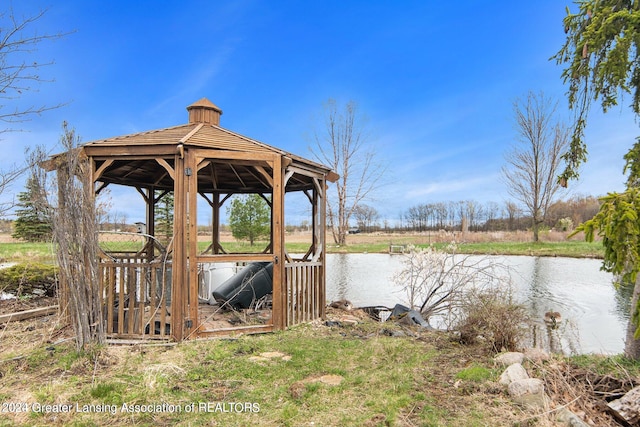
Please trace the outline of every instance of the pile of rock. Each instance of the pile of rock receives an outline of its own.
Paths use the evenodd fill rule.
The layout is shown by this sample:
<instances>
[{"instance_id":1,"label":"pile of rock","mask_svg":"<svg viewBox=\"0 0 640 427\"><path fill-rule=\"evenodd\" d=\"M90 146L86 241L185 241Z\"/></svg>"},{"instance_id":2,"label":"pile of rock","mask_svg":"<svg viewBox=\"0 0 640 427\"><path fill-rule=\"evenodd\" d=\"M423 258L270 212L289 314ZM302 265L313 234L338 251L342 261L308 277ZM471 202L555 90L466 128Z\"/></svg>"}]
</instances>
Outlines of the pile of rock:
<instances>
[{"instance_id":1,"label":"pile of rock","mask_svg":"<svg viewBox=\"0 0 640 427\"><path fill-rule=\"evenodd\" d=\"M544 387L544 381L537 378L531 378L523 365L525 359L535 363L541 363L549 359L549 354L542 349L535 348L528 349L523 352L513 352L501 353L494 358L496 362L506 367L500 377L499 382L507 387L507 392L514 402L524 406L537 410L549 411L552 404L550 398L546 395ZM564 423L569 426L582 427L587 427L589 426L576 415L563 406L555 410L557 420Z\"/></svg>"}]
</instances>

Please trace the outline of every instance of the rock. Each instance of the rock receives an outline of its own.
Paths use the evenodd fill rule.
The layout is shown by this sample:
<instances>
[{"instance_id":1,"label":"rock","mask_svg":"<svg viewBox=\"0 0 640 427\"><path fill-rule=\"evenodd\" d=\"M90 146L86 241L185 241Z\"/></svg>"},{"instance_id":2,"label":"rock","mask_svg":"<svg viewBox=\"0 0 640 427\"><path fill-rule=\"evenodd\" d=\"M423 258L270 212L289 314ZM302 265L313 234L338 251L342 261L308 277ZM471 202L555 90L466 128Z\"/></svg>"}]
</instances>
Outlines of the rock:
<instances>
[{"instance_id":1,"label":"rock","mask_svg":"<svg viewBox=\"0 0 640 427\"><path fill-rule=\"evenodd\" d=\"M508 393L516 403L526 406L536 408L544 408L547 404L547 399L544 390L544 384L542 380L535 378L527 378L511 382L508 386Z\"/></svg>"},{"instance_id":2,"label":"rock","mask_svg":"<svg viewBox=\"0 0 640 427\"><path fill-rule=\"evenodd\" d=\"M543 349L539 348L527 348L524 352L524 357L528 360L535 363L540 363L546 361L548 361L550 357L548 352Z\"/></svg>"},{"instance_id":3,"label":"rock","mask_svg":"<svg viewBox=\"0 0 640 427\"><path fill-rule=\"evenodd\" d=\"M501 374L499 381L500 384L508 385L513 382L524 379L528 379L529 377L526 371L523 366L519 363L515 363L508 366L506 370Z\"/></svg>"},{"instance_id":4,"label":"rock","mask_svg":"<svg viewBox=\"0 0 640 427\"><path fill-rule=\"evenodd\" d=\"M342 300L335 301L330 303L330 307L346 311L350 311L353 309L353 305L350 301L345 299L340 299Z\"/></svg>"},{"instance_id":5,"label":"rock","mask_svg":"<svg viewBox=\"0 0 640 427\"><path fill-rule=\"evenodd\" d=\"M508 390L510 397L518 397L527 394L537 394L544 393L544 384L542 380L535 378L526 378L517 381L513 381L513 382L509 384Z\"/></svg>"},{"instance_id":6,"label":"rock","mask_svg":"<svg viewBox=\"0 0 640 427\"><path fill-rule=\"evenodd\" d=\"M568 426L575 427L590 427L590 425L586 423L575 414L566 408L562 407L559 411L558 409L556 420L562 422Z\"/></svg>"},{"instance_id":7,"label":"rock","mask_svg":"<svg viewBox=\"0 0 640 427\"><path fill-rule=\"evenodd\" d=\"M259 355L249 356L248 360L252 362L261 363L276 359L280 359L284 361L288 361L291 360L291 356L280 352L275 351L273 352L264 352Z\"/></svg>"},{"instance_id":8,"label":"rock","mask_svg":"<svg viewBox=\"0 0 640 427\"><path fill-rule=\"evenodd\" d=\"M406 333L400 330L396 330L384 329L382 332L384 335L392 337L405 337L407 336Z\"/></svg>"},{"instance_id":9,"label":"rock","mask_svg":"<svg viewBox=\"0 0 640 427\"><path fill-rule=\"evenodd\" d=\"M524 358L524 354L519 352L508 352L502 353L497 355L494 360L504 366L508 366L517 363L522 364Z\"/></svg>"},{"instance_id":10,"label":"rock","mask_svg":"<svg viewBox=\"0 0 640 427\"><path fill-rule=\"evenodd\" d=\"M340 322L347 325L357 325L359 321L359 319L354 316L346 315L339 317Z\"/></svg>"},{"instance_id":11,"label":"rock","mask_svg":"<svg viewBox=\"0 0 640 427\"><path fill-rule=\"evenodd\" d=\"M527 394L513 399L514 402L519 405L526 408L530 408L537 411L540 410L546 410L550 405L550 399L544 394Z\"/></svg>"},{"instance_id":12,"label":"rock","mask_svg":"<svg viewBox=\"0 0 640 427\"><path fill-rule=\"evenodd\" d=\"M630 425L640 425L640 386L638 386L626 393L622 398L609 402L607 405L614 415L618 418L624 421Z\"/></svg>"},{"instance_id":13,"label":"rock","mask_svg":"<svg viewBox=\"0 0 640 427\"><path fill-rule=\"evenodd\" d=\"M340 385L344 377L343 377L339 375L333 375L329 374L327 375L323 375L316 380L324 384L335 386Z\"/></svg>"}]
</instances>

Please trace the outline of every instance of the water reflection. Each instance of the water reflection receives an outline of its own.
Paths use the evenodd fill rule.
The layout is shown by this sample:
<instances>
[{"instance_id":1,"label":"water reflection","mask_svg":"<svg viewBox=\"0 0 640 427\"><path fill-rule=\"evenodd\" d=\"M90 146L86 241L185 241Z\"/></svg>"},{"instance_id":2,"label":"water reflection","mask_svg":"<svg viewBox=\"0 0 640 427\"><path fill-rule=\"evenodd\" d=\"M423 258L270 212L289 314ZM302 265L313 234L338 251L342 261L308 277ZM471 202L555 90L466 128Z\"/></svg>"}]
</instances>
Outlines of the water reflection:
<instances>
[{"instance_id":1,"label":"water reflection","mask_svg":"<svg viewBox=\"0 0 640 427\"><path fill-rule=\"evenodd\" d=\"M619 283L615 288L615 292L614 294L616 306L616 312L621 314L624 318L624 319L628 321L630 316L631 304L632 296L634 287L634 283Z\"/></svg>"},{"instance_id":2,"label":"water reflection","mask_svg":"<svg viewBox=\"0 0 640 427\"><path fill-rule=\"evenodd\" d=\"M404 303L405 297L402 291L393 281L393 277L402 267L402 257L397 255L375 254L327 254L327 298L331 300L348 299L356 306L370 306L381 305L392 306L398 303Z\"/></svg>"},{"instance_id":3,"label":"water reflection","mask_svg":"<svg viewBox=\"0 0 640 427\"><path fill-rule=\"evenodd\" d=\"M565 259L532 257L522 257L524 258L510 260L516 264L514 268L517 273L514 282L518 288L516 292L518 299L526 305L531 316L531 340L528 344L534 347L541 347L555 353L563 353L574 354L580 352L580 342L579 331L574 315L579 306L574 296L567 293L560 282L567 283L564 279L558 281L558 274L557 269L564 270L571 267L564 264ZM563 319L556 324L549 324L544 318L547 312L555 312L560 313ZM575 276L569 280L576 280Z\"/></svg>"},{"instance_id":4,"label":"water reflection","mask_svg":"<svg viewBox=\"0 0 640 427\"><path fill-rule=\"evenodd\" d=\"M551 310L562 313L563 319L562 325L557 334L549 335L549 346L558 352L571 353L591 352L600 353L620 353L624 346L624 331L626 320L620 304L616 304L616 294L612 275L600 270L601 260L562 258L505 257L505 261L513 265L515 269L521 273L521 280L513 280L517 289L516 293L527 306L535 321L541 320L545 312ZM537 322L544 329L544 322Z\"/></svg>"},{"instance_id":5,"label":"water reflection","mask_svg":"<svg viewBox=\"0 0 640 427\"><path fill-rule=\"evenodd\" d=\"M511 267L516 299L527 307L532 319L532 339L546 348L565 353L619 353L623 351L626 324L631 291L628 287L617 290L613 285L613 275L600 270L601 261L590 259L519 257L492 257ZM387 305L391 307L397 303L406 303L406 298L399 286L393 282L393 277L402 267L402 256L382 254L328 254L327 259L327 298L331 300L347 298L357 306ZM550 310L561 312L563 319L557 329L548 330L543 320L544 313Z\"/></svg>"},{"instance_id":6,"label":"water reflection","mask_svg":"<svg viewBox=\"0 0 640 427\"><path fill-rule=\"evenodd\" d=\"M335 270L336 274L333 278L337 293L335 299L348 299L349 281L350 276L349 266L349 262L347 256L341 256L347 254L339 254L336 261Z\"/></svg>"},{"instance_id":7,"label":"water reflection","mask_svg":"<svg viewBox=\"0 0 640 427\"><path fill-rule=\"evenodd\" d=\"M574 320L570 319L561 321L556 327L534 319L530 323L530 332L529 341L524 343L526 346L543 348L553 353L566 354L578 354L586 352L581 348L580 336L578 326Z\"/></svg>"}]
</instances>

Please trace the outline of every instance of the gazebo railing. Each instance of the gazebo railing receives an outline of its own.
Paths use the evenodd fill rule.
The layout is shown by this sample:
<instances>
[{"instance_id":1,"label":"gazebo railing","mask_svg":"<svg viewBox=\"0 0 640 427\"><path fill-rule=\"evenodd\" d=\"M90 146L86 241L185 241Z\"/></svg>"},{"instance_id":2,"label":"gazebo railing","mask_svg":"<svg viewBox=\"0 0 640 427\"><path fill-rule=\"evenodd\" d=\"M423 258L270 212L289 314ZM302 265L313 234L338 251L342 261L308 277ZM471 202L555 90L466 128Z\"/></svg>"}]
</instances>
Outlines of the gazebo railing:
<instances>
[{"instance_id":1,"label":"gazebo railing","mask_svg":"<svg viewBox=\"0 0 640 427\"><path fill-rule=\"evenodd\" d=\"M103 259L100 263L99 278L102 288L103 307L106 323L106 332L108 336L117 336L121 337L134 336L138 338L142 336L161 338L166 338L170 337L171 319L171 289L170 282L171 272L170 265L130 258L118 260Z\"/></svg>"},{"instance_id":2,"label":"gazebo railing","mask_svg":"<svg viewBox=\"0 0 640 427\"><path fill-rule=\"evenodd\" d=\"M285 263L285 296L286 326L290 326L320 318L324 316L325 310L326 298L322 284L324 283L324 269L321 262L298 261Z\"/></svg>"},{"instance_id":3,"label":"gazebo railing","mask_svg":"<svg viewBox=\"0 0 640 427\"><path fill-rule=\"evenodd\" d=\"M101 293L107 336L121 338L169 338L171 334L171 260L164 248L153 236L137 233L119 233L100 233L99 241L102 254L99 260L99 279L101 286ZM117 235L115 239L110 234ZM120 242L114 246L114 241Z\"/></svg>"},{"instance_id":4,"label":"gazebo railing","mask_svg":"<svg viewBox=\"0 0 640 427\"><path fill-rule=\"evenodd\" d=\"M120 247L117 252L106 253L100 257L99 268L99 280L101 284L101 293L107 336L115 338L142 338L169 339L171 335L171 274L172 266L171 259L165 255L151 257L144 251L122 251ZM285 327L322 318L325 314L326 296L324 290L325 272L323 262L306 259L294 260L290 258L285 264L284 282L282 287L284 304L282 308L284 313L273 315L284 316ZM205 296L196 294L196 300Z\"/></svg>"}]
</instances>

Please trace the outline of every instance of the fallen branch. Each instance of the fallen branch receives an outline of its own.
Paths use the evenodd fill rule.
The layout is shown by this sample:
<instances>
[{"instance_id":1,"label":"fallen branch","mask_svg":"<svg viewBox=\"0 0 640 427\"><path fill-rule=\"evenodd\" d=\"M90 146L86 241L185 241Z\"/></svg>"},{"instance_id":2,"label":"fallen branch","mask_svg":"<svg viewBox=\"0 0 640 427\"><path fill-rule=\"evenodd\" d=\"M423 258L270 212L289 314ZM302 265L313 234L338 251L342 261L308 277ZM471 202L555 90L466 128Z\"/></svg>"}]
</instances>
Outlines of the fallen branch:
<instances>
[{"instance_id":1,"label":"fallen branch","mask_svg":"<svg viewBox=\"0 0 640 427\"><path fill-rule=\"evenodd\" d=\"M7 322L25 320L38 317L42 317L48 315L53 314L57 312L59 307L57 304L52 306L38 308L6 314L0 316L0 324L9 323Z\"/></svg>"}]
</instances>

